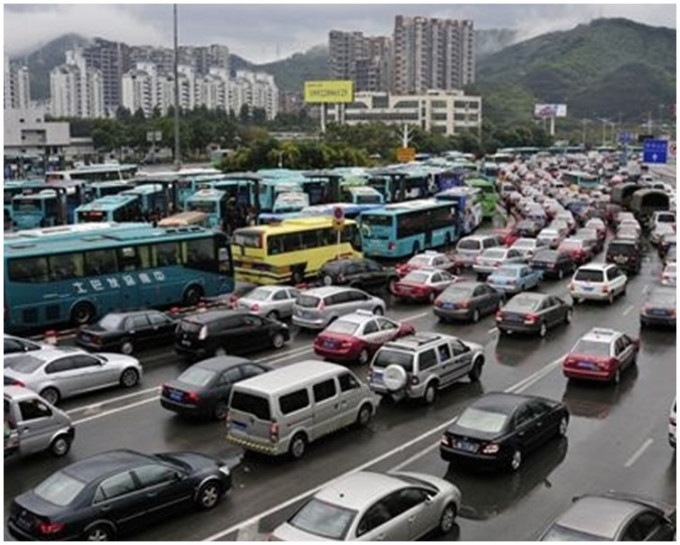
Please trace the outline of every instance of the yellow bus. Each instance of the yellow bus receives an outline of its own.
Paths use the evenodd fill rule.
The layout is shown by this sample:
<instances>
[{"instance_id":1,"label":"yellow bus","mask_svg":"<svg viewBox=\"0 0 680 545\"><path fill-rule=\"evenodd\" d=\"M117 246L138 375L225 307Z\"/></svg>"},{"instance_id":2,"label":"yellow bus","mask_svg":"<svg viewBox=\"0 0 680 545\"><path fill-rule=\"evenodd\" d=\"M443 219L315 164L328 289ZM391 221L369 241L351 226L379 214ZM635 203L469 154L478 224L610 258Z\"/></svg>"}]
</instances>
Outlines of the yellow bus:
<instances>
[{"instance_id":1,"label":"yellow bus","mask_svg":"<svg viewBox=\"0 0 680 545\"><path fill-rule=\"evenodd\" d=\"M241 228L234 231L232 244L233 260L236 280L256 284L272 284L287 283L298 284L309 278L316 276L323 264L332 259L363 256L355 249L360 238L356 222L347 219L339 237L333 226L333 219L327 216L285 219L279 224L257 226Z\"/></svg>"}]
</instances>

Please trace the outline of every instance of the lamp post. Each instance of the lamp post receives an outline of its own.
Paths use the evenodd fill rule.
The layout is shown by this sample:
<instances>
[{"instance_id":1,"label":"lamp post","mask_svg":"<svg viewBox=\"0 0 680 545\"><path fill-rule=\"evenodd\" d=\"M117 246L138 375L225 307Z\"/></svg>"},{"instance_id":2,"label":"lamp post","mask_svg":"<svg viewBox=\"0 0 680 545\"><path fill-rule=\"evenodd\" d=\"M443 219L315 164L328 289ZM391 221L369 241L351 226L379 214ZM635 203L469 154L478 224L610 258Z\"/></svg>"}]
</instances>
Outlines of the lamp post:
<instances>
[{"instance_id":1,"label":"lamp post","mask_svg":"<svg viewBox=\"0 0 680 545\"><path fill-rule=\"evenodd\" d=\"M176 170L180 170L181 166L180 147L179 114L179 91L178 68L178 36L177 13L177 5L174 3L173 8L174 36L174 88L175 92L174 125L174 144L175 166Z\"/></svg>"},{"instance_id":2,"label":"lamp post","mask_svg":"<svg viewBox=\"0 0 680 545\"><path fill-rule=\"evenodd\" d=\"M583 119L581 120L582 126L582 145L585 150L586 142L586 125L591 121L588 119Z\"/></svg>"}]
</instances>

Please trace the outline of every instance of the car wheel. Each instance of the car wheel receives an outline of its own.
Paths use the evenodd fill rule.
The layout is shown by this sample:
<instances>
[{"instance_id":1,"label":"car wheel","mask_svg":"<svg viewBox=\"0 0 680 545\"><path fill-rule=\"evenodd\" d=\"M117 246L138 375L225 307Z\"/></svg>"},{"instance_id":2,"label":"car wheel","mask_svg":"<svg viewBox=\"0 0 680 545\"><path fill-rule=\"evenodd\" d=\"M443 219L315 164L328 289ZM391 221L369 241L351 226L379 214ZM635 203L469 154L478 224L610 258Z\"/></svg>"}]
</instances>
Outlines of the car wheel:
<instances>
[{"instance_id":1,"label":"car wheel","mask_svg":"<svg viewBox=\"0 0 680 545\"><path fill-rule=\"evenodd\" d=\"M471 381L475 382L479 380L481 376L482 372L483 362L483 357L478 357L474 360L472 368L468 376Z\"/></svg>"},{"instance_id":2,"label":"car wheel","mask_svg":"<svg viewBox=\"0 0 680 545\"><path fill-rule=\"evenodd\" d=\"M331 286L333 283L333 279L330 275L326 274L327 275L324 275L322 279L322 283L326 286Z\"/></svg>"},{"instance_id":3,"label":"car wheel","mask_svg":"<svg viewBox=\"0 0 680 545\"><path fill-rule=\"evenodd\" d=\"M382 316L384 313L383 309L381 307L377 306L372 311L374 315L377 315Z\"/></svg>"},{"instance_id":4,"label":"car wheel","mask_svg":"<svg viewBox=\"0 0 680 545\"><path fill-rule=\"evenodd\" d=\"M449 533L453 527L457 514L457 509L455 503L448 503L444 508L441 515L438 529L441 534L445 535Z\"/></svg>"},{"instance_id":5,"label":"car wheel","mask_svg":"<svg viewBox=\"0 0 680 545\"><path fill-rule=\"evenodd\" d=\"M268 319L276 321L279 321L279 313L275 310L271 310L266 316Z\"/></svg>"},{"instance_id":6,"label":"car wheel","mask_svg":"<svg viewBox=\"0 0 680 545\"><path fill-rule=\"evenodd\" d=\"M430 383L427 387L425 391L423 399L426 405L430 405L435 402L436 396L436 386L434 383Z\"/></svg>"},{"instance_id":7,"label":"car wheel","mask_svg":"<svg viewBox=\"0 0 680 545\"><path fill-rule=\"evenodd\" d=\"M128 368L123 371L120 378L120 384L124 387L129 388L133 387L137 385L139 381L139 374L137 370L133 368Z\"/></svg>"},{"instance_id":8,"label":"car wheel","mask_svg":"<svg viewBox=\"0 0 680 545\"><path fill-rule=\"evenodd\" d=\"M56 457L61 457L65 455L69 452L71 445L71 438L66 435L58 435L51 443L49 449L51 454Z\"/></svg>"},{"instance_id":9,"label":"car wheel","mask_svg":"<svg viewBox=\"0 0 680 545\"><path fill-rule=\"evenodd\" d=\"M509 463L509 467L511 471L517 471L520 467L522 463L522 453L519 448L515 448L515 449L510 459Z\"/></svg>"},{"instance_id":10,"label":"car wheel","mask_svg":"<svg viewBox=\"0 0 680 545\"><path fill-rule=\"evenodd\" d=\"M539 330L539 335L542 339L543 338L546 336L547 332L547 326L545 321L542 321Z\"/></svg>"},{"instance_id":11,"label":"car wheel","mask_svg":"<svg viewBox=\"0 0 680 545\"><path fill-rule=\"evenodd\" d=\"M272 340L272 344L274 348L279 349L283 347L285 343L285 339L282 333L277 333L273 336Z\"/></svg>"},{"instance_id":12,"label":"car wheel","mask_svg":"<svg viewBox=\"0 0 680 545\"><path fill-rule=\"evenodd\" d=\"M126 341L123 341L120 349L122 354L129 355L133 354L134 346L131 340L124 340Z\"/></svg>"},{"instance_id":13,"label":"car wheel","mask_svg":"<svg viewBox=\"0 0 680 545\"><path fill-rule=\"evenodd\" d=\"M214 352L214 356L225 356L227 353L226 349L224 347L220 346L219 346L215 348Z\"/></svg>"},{"instance_id":14,"label":"car wheel","mask_svg":"<svg viewBox=\"0 0 680 545\"><path fill-rule=\"evenodd\" d=\"M367 427L371 420L373 413L371 406L365 403L361 408L357 416L357 422L358 426L363 427Z\"/></svg>"},{"instance_id":15,"label":"car wheel","mask_svg":"<svg viewBox=\"0 0 680 545\"><path fill-rule=\"evenodd\" d=\"M60 395L59 391L55 388L51 387L47 387L38 394L49 403L52 405L56 405L60 399Z\"/></svg>"},{"instance_id":16,"label":"car wheel","mask_svg":"<svg viewBox=\"0 0 680 545\"><path fill-rule=\"evenodd\" d=\"M93 306L89 303L82 302L75 305L75 306L71 312L71 322L78 326L87 324L91 322L94 318L95 314L95 310Z\"/></svg>"},{"instance_id":17,"label":"car wheel","mask_svg":"<svg viewBox=\"0 0 680 545\"><path fill-rule=\"evenodd\" d=\"M302 458L306 452L307 440L305 435L301 433L297 433L292 439L289 447L289 453L292 459L298 460Z\"/></svg>"},{"instance_id":18,"label":"car wheel","mask_svg":"<svg viewBox=\"0 0 680 545\"><path fill-rule=\"evenodd\" d=\"M561 436L565 436L568 426L568 420L566 417L562 417L559 424L558 429L558 435Z\"/></svg>"},{"instance_id":19,"label":"car wheel","mask_svg":"<svg viewBox=\"0 0 680 545\"><path fill-rule=\"evenodd\" d=\"M573 311L572 309L568 309L565 313L565 322L566 324L570 324L573 318Z\"/></svg>"},{"instance_id":20,"label":"car wheel","mask_svg":"<svg viewBox=\"0 0 680 545\"><path fill-rule=\"evenodd\" d=\"M201 287L195 285L187 288L185 292L182 300L183 302L183 306L187 306L189 307L197 305L203 295L203 291Z\"/></svg>"},{"instance_id":21,"label":"car wheel","mask_svg":"<svg viewBox=\"0 0 680 545\"><path fill-rule=\"evenodd\" d=\"M115 531L113 526L106 524L102 523L98 523L85 530L83 534L83 540L88 541L112 541L115 537Z\"/></svg>"},{"instance_id":22,"label":"car wheel","mask_svg":"<svg viewBox=\"0 0 680 545\"><path fill-rule=\"evenodd\" d=\"M472 322L476 323L478 322L480 317L479 312L479 311L476 307L473 311L472 316Z\"/></svg>"},{"instance_id":23,"label":"car wheel","mask_svg":"<svg viewBox=\"0 0 680 545\"><path fill-rule=\"evenodd\" d=\"M219 420L223 420L226 418L228 411L228 403L225 401L218 401L214 408L213 413L215 419Z\"/></svg>"},{"instance_id":24,"label":"car wheel","mask_svg":"<svg viewBox=\"0 0 680 545\"><path fill-rule=\"evenodd\" d=\"M219 503L221 495L221 486L219 482L215 480L210 480L202 485L197 492L196 499L197 505L204 510L209 510L215 507Z\"/></svg>"},{"instance_id":25,"label":"car wheel","mask_svg":"<svg viewBox=\"0 0 680 545\"><path fill-rule=\"evenodd\" d=\"M369 355L368 351L364 348L359 352L357 360L360 365L364 365L368 363L369 359Z\"/></svg>"}]
</instances>

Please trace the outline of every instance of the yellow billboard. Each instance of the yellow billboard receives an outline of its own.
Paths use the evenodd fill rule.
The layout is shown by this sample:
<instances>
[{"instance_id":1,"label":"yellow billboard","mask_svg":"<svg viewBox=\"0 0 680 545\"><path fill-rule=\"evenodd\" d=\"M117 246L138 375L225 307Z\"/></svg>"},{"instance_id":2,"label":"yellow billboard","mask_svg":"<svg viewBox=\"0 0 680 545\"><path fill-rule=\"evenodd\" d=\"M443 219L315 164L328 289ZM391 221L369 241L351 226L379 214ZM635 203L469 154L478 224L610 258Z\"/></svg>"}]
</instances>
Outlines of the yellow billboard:
<instances>
[{"instance_id":1,"label":"yellow billboard","mask_svg":"<svg viewBox=\"0 0 680 545\"><path fill-rule=\"evenodd\" d=\"M304 85L304 99L305 103L351 103L354 99L353 81L349 80L327 80L325 81L306 81Z\"/></svg>"}]
</instances>

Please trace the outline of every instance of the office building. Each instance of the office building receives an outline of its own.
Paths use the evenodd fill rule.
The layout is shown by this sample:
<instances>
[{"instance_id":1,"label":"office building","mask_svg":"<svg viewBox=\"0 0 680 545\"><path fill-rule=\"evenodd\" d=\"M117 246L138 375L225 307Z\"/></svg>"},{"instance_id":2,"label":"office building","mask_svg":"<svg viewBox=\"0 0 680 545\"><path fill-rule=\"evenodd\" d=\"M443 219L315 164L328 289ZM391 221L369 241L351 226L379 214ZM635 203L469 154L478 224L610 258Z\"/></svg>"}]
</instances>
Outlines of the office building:
<instances>
[{"instance_id":1,"label":"office building","mask_svg":"<svg viewBox=\"0 0 680 545\"><path fill-rule=\"evenodd\" d=\"M360 32L346 32L334 30L329 33L329 66L331 79L353 80L356 91L389 91L391 56L391 39L387 37L366 37Z\"/></svg>"},{"instance_id":2,"label":"office building","mask_svg":"<svg viewBox=\"0 0 680 545\"><path fill-rule=\"evenodd\" d=\"M29 71L26 66L17 65L10 62L9 57L5 54L4 61L4 109L17 108L25 109L29 108L31 100L30 95L30 82Z\"/></svg>"}]
</instances>

